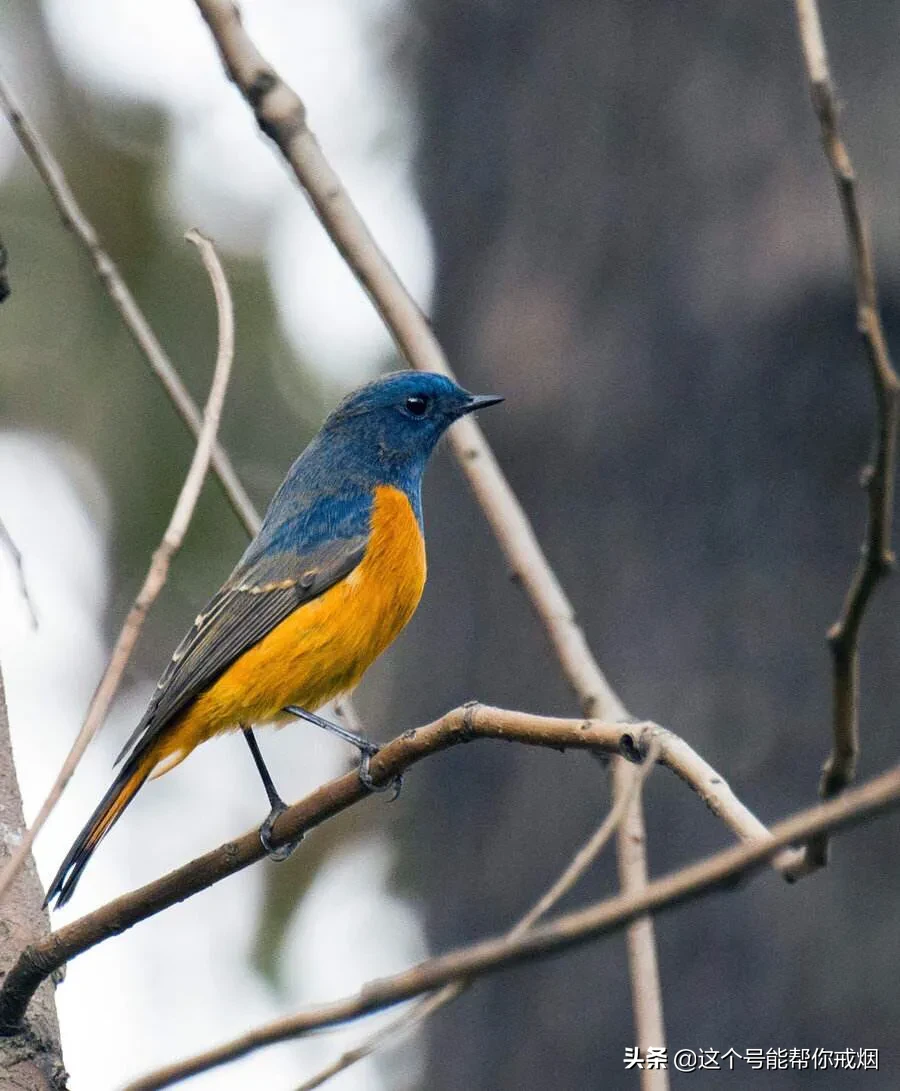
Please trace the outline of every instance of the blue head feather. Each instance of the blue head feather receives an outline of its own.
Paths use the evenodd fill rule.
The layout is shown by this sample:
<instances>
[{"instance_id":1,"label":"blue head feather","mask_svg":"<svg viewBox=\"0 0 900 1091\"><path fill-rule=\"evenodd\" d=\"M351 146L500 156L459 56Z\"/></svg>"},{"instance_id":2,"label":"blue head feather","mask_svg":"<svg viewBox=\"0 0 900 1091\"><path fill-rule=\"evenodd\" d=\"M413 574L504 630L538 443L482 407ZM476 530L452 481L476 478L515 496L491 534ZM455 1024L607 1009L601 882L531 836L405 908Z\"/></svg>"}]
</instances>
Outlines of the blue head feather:
<instances>
[{"instance_id":1,"label":"blue head feather","mask_svg":"<svg viewBox=\"0 0 900 1091\"><path fill-rule=\"evenodd\" d=\"M242 559L242 563L271 550L301 551L330 538L348 538L360 533L367 524L374 490L377 485L391 485L405 492L421 525L421 484L426 464L440 437L455 420L469 412L502 399L474 396L440 373L404 371L384 375L349 394L328 417L323 426L291 468L272 501L259 534Z\"/></svg>"}]
</instances>

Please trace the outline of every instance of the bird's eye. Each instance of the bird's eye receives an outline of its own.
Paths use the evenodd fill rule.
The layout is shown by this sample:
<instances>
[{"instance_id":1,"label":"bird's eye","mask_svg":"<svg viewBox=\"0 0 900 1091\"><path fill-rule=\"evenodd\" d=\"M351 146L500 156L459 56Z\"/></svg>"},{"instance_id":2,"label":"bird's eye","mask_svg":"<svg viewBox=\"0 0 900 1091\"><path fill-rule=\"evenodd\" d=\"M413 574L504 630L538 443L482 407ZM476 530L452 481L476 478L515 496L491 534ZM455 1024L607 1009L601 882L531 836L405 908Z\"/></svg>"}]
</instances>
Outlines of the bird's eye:
<instances>
[{"instance_id":1,"label":"bird's eye","mask_svg":"<svg viewBox=\"0 0 900 1091\"><path fill-rule=\"evenodd\" d=\"M405 408L408 413L415 417L423 417L427 412L429 407L430 401L429 397L413 395L407 398L405 402Z\"/></svg>"}]
</instances>

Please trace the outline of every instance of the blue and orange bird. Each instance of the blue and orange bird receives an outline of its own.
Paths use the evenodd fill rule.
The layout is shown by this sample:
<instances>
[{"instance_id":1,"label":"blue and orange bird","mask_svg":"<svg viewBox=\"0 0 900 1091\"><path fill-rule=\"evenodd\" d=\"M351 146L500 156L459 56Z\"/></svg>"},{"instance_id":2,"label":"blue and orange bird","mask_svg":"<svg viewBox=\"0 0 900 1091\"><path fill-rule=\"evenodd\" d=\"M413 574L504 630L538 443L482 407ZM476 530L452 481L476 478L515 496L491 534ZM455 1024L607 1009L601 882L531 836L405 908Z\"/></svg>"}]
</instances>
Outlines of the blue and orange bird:
<instances>
[{"instance_id":1,"label":"blue and orange bird","mask_svg":"<svg viewBox=\"0 0 900 1091\"><path fill-rule=\"evenodd\" d=\"M293 465L273 499L260 529L225 584L198 616L162 676L148 708L117 760L125 763L70 850L48 890L47 900L63 906L70 898L91 855L148 778L170 771L203 741L228 731L243 730L272 808L259 833L264 846L276 859L287 853L270 845L272 825L284 807L260 754L251 726L286 723L295 716L336 732L361 750L360 778L371 788L367 760L376 747L313 713L322 705L352 688L409 621L420 599L427 576L420 487L427 461L443 432L459 417L502 400L494 396L473 396L442 375L399 371L377 379L345 398Z\"/></svg>"}]
</instances>

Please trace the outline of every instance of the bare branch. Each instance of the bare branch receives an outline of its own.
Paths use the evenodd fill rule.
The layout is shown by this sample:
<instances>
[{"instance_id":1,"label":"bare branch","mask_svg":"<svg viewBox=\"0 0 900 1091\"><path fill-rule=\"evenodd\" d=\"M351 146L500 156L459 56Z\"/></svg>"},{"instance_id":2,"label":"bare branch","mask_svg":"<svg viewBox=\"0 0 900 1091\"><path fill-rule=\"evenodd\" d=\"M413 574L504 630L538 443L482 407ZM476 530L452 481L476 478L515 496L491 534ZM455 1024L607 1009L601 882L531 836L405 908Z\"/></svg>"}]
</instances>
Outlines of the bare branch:
<instances>
[{"instance_id":1,"label":"bare branch","mask_svg":"<svg viewBox=\"0 0 900 1091\"><path fill-rule=\"evenodd\" d=\"M630 922L625 936L632 986L632 999L637 1045L644 1057L651 1048L664 1048L666 1043L660 979L653 919L647 915ZM639 897L648 885L645 826L640 796L631 792L631 786L638 772L622 759L616 759L612 764L613 795L615 799L630 798L622 820L617 829L617 861L620 885L623 896ZM669 1091L668 1069L644 1066L640 1071L641 1091Z\"/></svg>"},{"instance_id":2,"label":"bare branch","mask_svg":"<svg viewBox=\"0 0 900 1091\"><path fill-rule=\"evenodd\" d=\"M114 261L103 247L96 231L79 206L60 166L40 134L28 119L4 77L0 73L0 107L6 115L24 150L34 165L56 205L65 226L71 230L86 249L101 283L154 374L159 379L180 416L196 439L202 426L200 412L126 284ZM251 536L259 529L260 520L224 449L217 443L213 451L212 466L231 505Z\"/></svg>"},{"instance_id":3,"label":"bare branch","mask_svg":"<svg viewBox=\"0 0 900 1091\"><path fill-rule=\"evenodd\" d=\"M873 461L861 474L868 500L867 530L861 552L840 616L827 632L833 667L833 748L823 768L819 794L826 800L841 792L854 780L859 746L859 637L864 614L876 586L891 570L894 560L891 543L899 383L889 354L880 317L876 278L869 230L859 204L856 175L838 126L839 111L828 63L826 47L816 0L795 0L800 38L813 107L819 122L824 150L835 182L845 222L855 284L858 329L866 349L876 399L877 413ZM828 838L822 837L809 845L801 868L795 875L826 865L828 856Z\"/></svg>"},{"instance_id":4,"label":"bare branch","mask_svg":"<svg viewBox=\"0 0 900 1091\"><path fill-rule=\"evenodd\" d=\"M602 852L619 826L628 808L640 792L660 753L660 739L653 737L647 755L625 793L619 796L597 830L575 855L556 881L507 934L509 939L523 934L551 910L578 882ZM450 1003L464 993L470 984L465 978L445 986L437 992L423 999L393 1022L381 1028L302 1083L295 1091L310 1091L321 1086L330 1079L394 1040L408 1033L438 1010Z\"/></svg>"},{"instance_id":5,"label":"bare branch","mask_svg":"<svg viewBox=\"0 0 900 1091\"><path fill-rule=\"evenodd\" d=\"M292 169L320 221L381 316L400 353L413 368L453 374L431 328L372 235L307 124L304 103L261 54L242 26L239 8L230 0L195 0L215 40L228 75L250 105L261 131L273 140ZM449 442L504 553L514 578L525 590L549 638L564 674L578 697L583 715L608 719L623 719L627 713L593 656L570 603L537 540L527 516L501 470L478 424L470 417L459 420L449 434ZM634 982L634 1010L639 1045L662 1045L662 1001L657 972L652 923L647 920L628 930L627 940L631 965L642 977ZM647 880L643 815L634 807L619 830L619 852L626 857L620 872L629 890L638 890ZM613 768L613 795L623 792L629 776L627 768ZM665 1091L667 1076L663 1069L644 1084L644 1091Z\"/></svg>"},{"instance_id":6,"label":"bare branch","mask_svg":"<svg viewBox=\"0 0 900 1091\"><path fill-rule=\"evenodd\" d=\"M660 762L686 781L715 812L721 815L743 840L769 844L772 834L741 805L730 807L731 793L726 783L697 755L685 762L686 744L652 723L614 723L546 717L473 704L454 709L429 725L408 731L391 741L372 759L371 774L377 783L388 783L428 755L477 738L511 741L558 750L569 748L625 755L632 761L642 760L654 736L659 737ZM0 1025L14 1025L20 1020L38 983L66 962L112 936L192 896L265 857L256 828L237 839L55 931L45 941L25 949L0 988ZM288 809L278 820L272 839L275 846L293 841L329 818L369 796L354 771L324 785ZM785 854L774 854L773 862L777 868Z\"/></svg>"},{"instance_id":7,"label":"bare branch","mask_svg":"<svg viewBox=\"0 0 900 1091\"><path fill-rule=\"evenodd\" d=\"M0 540L10 555L15 569L21 595L28 609L32 628L37 629L38 621L33 601L29 592L28 584L25 575L22 555L4 522L0 518Z\"/></svg>"},{"instance_id":8,"label":"bare branch","mask_svg":"<svg viewBox=\"0 0 900 1091\"><path fill-rule=\"evenodd\" d=\"M357 994L274 1021L207 1052L160 1069L128 1085L125 1091L154 1091L226 1063L262 1047L300 1036L311 1031L339 1025L394 1005L461 978L469 979L538 958L545 958L619 930L634 920L680 905L716 890L733 889L739 879L749 876L786 847L819 834L846 828L900 806L900 767L896 767L859 788L797 814L776 826L769 841L737 845L654 881L638 894L621 894L563 916L511 940L508 936L482 941L423 962L407 971L368 983Z\"/></svg>"},{"instance_id":9,"label":"bare branch","mask_svg":"<svg viewBox=\"0 0 900 1091\"><path fill-rule=\"evenodd\" d=\"M125 669L138 639L148 612L165 583L172 558L180 547L192 517L209 465L229 380L234 351L234 326L233 307L225 275L211 242L194 230L185 236L198 247L212 282L218 311L218 352L212 383L197 444L189 469L161 543L154 553L146 577L121 629L106 668L89 706L83 725L37 816L0 873L0 898L1 902L30 853L33 842L57 803L89 744L105 721L109 708L120 686Z\"/></svg>"}]
</instances>

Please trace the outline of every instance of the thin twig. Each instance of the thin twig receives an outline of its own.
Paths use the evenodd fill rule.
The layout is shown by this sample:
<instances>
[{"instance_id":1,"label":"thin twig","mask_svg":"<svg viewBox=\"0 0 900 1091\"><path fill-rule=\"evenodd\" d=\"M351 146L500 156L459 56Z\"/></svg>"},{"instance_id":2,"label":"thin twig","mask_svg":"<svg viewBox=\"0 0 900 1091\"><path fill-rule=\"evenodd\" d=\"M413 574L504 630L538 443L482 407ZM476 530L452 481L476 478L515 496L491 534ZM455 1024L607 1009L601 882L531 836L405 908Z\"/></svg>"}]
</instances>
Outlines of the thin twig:
<instances>
[{"instance_id":1,"label":"thin twig","mask_svg":"<svg viewBox=\"0 0 900 1091\"><path fill-rule=\"evenodd\" d=\"M0 73L0 107L6 115L24 150L34 165L56 205L64 225L72 231L86 249L98 277L132 337L187 427L198 439L201 427L201 415L174 366L162 347L113 260L102 245L96 230L81 209L58 162L38 131L27 117L4 77ZM231 505L251 536L259 529L260 519L224 450L218 442L213 449L212 466Z\"/></svg>"},{"instance_id":2,"label":"thin twig","mask_svg":"<svg viewBox=\"0 0 900 1091\"><path fill-rule=\"evenodd\" d=\"M207 1052L160 1069L129 1084L125 1091L155 1091L243 1056L261 1047L301 1036L309 1031L333 1027L384 1009L461 978L470 979L530 960L547 957L613 932L642 917L666 910L717 890L734 889L738 880L756 871L783 848L816 835L849 827L900 806L900 767L896 767L858 788L852 789L839 798L812 807L776 825L770 841L737 845L649 883L638 895L621 894L557 918L514 939L505 936L475 943L429 960L396 975L369 982L357 994L271 1022Z\"/></svg>"},{"instance_id":3,"label":"thin twig","mask_svg":"<svg viewBox=\"0 0 900 1091\"><path fill-rule=\"evenodd\" d=\"M20 592L28 610L32 629L38 629L38 620L34 604L30 594L25 574L22 555L4 522L0 518L0 540L10 555L15 569Z\"/></svg>"},{"instance_id":4,"label":"thin twig","mask_svg":"<svg viewBox=\"0 0 900 1091\"><path fill-rule=\"evenodd\" d=\"M198 440L190 466L162 540L154 553L144 581L120 631L106 668L89 706L84 722L37 816L0 874L0 903L30 853L33 842L57 803L89 744L104 723L149 611L165 583L172 558L180 548L189 525L207 473L225 398L234 352L234 326L233 307L225 275L211 242L196 231L189 231L186 238L198 247L213 286L218 314L218 348L215 368Z\"/></svg>"},{"instance_id":5,"label":"thin twig","mask_svg":"<svg viewBox=\"0 0 900 1091\"><path fill-rule=\"evenodd\" d=\"M453 375L446 358L428 322L381 250L307 124L305 105L263 56L244 29L237 4L229 0L195 0L215 40L226 71L252 109L261 131L273 140L292 169L320 221L384 321L402 357L414 368ZM566 677L578 697L583 715L608 719L623 719L627 714L591 652L571 604L541 548L523 508L505 478L478 424L470 417L459 421L450 432L450 444L506 557L513 576L528 594ZM627 930L631 969L643 977L632 981L638 1045L662 1045L662 997L658 977L652 923L648 919ZM633 808L617 833L621 876L627 891L638 891L647 881L644 822L641 809ZM666 1070L652 1070L641 1078L644 1091L666 1091L668 1080ZM622 767L613 769L613 797L626 789L629 771Z\"/></svg>"},{"instance_id":6,"label":"thin twig","mask_svg":"<svg viewBox=\"0 0 900 1091\"><path fill-rule=\"evenodd\" d=\"M896 449L898 398L900 383L892 365L880 317L875 268L868 226L860 208L855 171L839 130L839 110L829 69L826 47L816 0L796 0L798 27L813 107L819 122L824 151L835 182L846 228L855 285L858 331L864 343L870 367L877 408L873 459L861 476L868 498L867 528L859 560L838 619L827 633L833 666L833 745L822 772L819 795L826 800L842 792L854 779L859 748L859 635L865 611L876 587L894 565L891 537ZM828 864L828 840L824 836L809 844L800 874Z\"/></svg>"},{"instance_id":7,"label":"thin twig","mask_svg":"<svg viewBox=\"0 0 900 1091\"><path fill-rule=\"evenodd\" d=\"M507 934L509 939L523 934L551 910L577 883L603 851L625 815L626 810L637 796L659 757L660 739L655 736L651 741L646 758L638 768L626 792L618 797L598 829L574 856L556 881ZM393 1022L381 1028L302 1083L295 1091L312 1091L374 1052L410 1032L433 1014L463 994L471 983L467 979L461 979L445 986L437 992L423 999Z\"/></svg>"},{"instance_id":8,"label":"thin twig","mask_svg":"<svg viewBox=\"0 0 900 1091\"><path fill-rule=\"evenodd\" d=\"M388 783L428 755L477 738L504 740L559 750L569 748L624 755L631 760L641 761L655 735L659 738L660 762L689 784L714 812L723 816L743 841L768 844L772 834L742 806L731 808L729 786L697 755L687 763L683 758L688 745L653 724L625 724L546 717L475 704L453 709L434 723L406 732L383 747L371 761L371 774L377 783ZM0 988L0 1027L17 1025L38 983L59 967L103 941L204 890L265 857L256 828L160 878L109 903L52 933L44 943L25 949ZM369 796L355 771L329 782L286 810L276 823L272 840L275 846L291 842L338 813ZM777 867L784 854L778 853L772 861Z\"/></svg>"}]
</instances>

